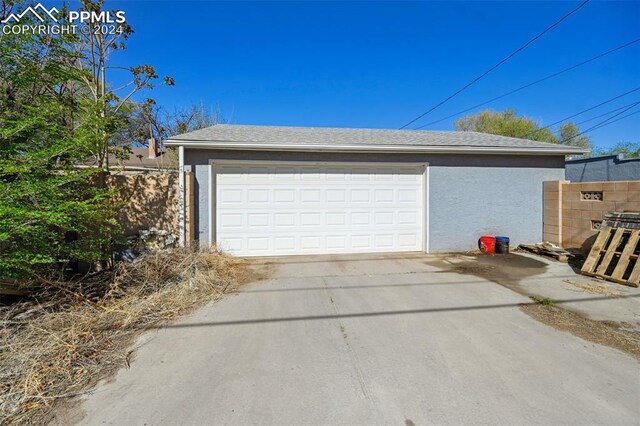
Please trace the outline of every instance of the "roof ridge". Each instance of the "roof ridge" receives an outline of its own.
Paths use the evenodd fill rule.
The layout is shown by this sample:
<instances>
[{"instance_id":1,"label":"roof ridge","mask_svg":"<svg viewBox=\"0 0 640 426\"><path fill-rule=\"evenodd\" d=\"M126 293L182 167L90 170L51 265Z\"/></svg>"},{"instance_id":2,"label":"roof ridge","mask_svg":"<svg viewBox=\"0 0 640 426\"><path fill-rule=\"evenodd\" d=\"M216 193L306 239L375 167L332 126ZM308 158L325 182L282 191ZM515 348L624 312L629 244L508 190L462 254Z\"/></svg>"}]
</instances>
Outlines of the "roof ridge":
<instances>
[{"instance_id":1,"label":"roof ridge","mask_svg":"<svg viewBox=\"0 0 640 426\"><path fill-rule=\"evenodd\" d=\"M462 131L454 130L424 130L402 129L375 128L365 127L343 127L321 126L296 126L274 125L264 125L242 124L219 123L199 130L217 127L256 128L267 128L272 129L276 128L287 129L299 129L322 130L356 131L358 130L365 131L403 132L412 133L456 133Z\"/></svg>"},{"instance_id":2,"label":"roof ridge","mask_svg":"<svg viewBox=\"0 0 640 426\"><path fill-rule=\"evenodd\" d=\"M557 153L565 152L572 154L586 152L581 148L507 136L470 131L442 130L408 130L361 128L316 127L261 125L229 124L224 123L167 138L168 144L192 143L225 146L229 149L235 144L246 149L250 145L254 145L256 149L263 147L271 147L285 150L289 147L313 149L346 149L350 147L380 149L387 146L396 149L426 149L430 147L451 147L460 150L467 146L477 150L498 148L512 152L536 149L544 149Z\"/></svg>"}]
</instances>

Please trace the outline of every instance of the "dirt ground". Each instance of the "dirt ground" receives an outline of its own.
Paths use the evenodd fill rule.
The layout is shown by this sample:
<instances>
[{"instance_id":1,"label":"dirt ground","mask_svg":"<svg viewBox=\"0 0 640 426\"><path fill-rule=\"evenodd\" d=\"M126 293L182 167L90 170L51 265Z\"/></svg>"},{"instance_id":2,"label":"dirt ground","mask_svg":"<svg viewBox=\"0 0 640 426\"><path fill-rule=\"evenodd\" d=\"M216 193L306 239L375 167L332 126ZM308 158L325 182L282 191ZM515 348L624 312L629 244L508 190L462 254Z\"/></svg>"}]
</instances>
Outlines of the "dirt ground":
<instances>
[{"instance_id":1,"label":"dirt ground","mask_svg":"<svg viewBox=\"0 0 640 426\"><path fill-rule=\"evenodd\" d=\"M271 274L274 268L273 264L265 264L250 258L240 258L235 261L237 286L240 287L247 284L267 279Z\"/></svg>"},{"instance_id":2,"label":"dirt ground","mask_svg":"<svg viewBox=\"0 0 640 426\"><path fill-rule=\"evenodd\" d=\"M640 329L628 323L621 323L609 321L597 321L575 312L555 306L549 306L538 303L527 305L522 305L521 310L534 319L560 330L569 332L574 335L594 343L611 347L625 352L633 356L640 361Z\"/></svg>"},{"instance_id":3,"label":"dirt ground","mask_svg":"<svg viewBox=\"0 0 640 426\"><path fill-rule=\"evenodd\" d=\"M539 290L534 294L525 284L530 279L545 272L552 260L538 259L518 253L490 256L478 253L464 254L454 254L429 263L433 265L448 269L452 272L480 277L494 282L533 299L532 303L521 305L521 310L536 320L560 330L565 331L591 342L611 347L625 352L640 360L640 324L636 323L606 320L595 320L584 314L558 305ZM612 283L596 282L576 274L575 279L565 279L561 281L585 292L611 298L624 297L622 291L628 289ZM578 281L582 278L589 281L582 283Z\"/></svg>"}]
</instances>

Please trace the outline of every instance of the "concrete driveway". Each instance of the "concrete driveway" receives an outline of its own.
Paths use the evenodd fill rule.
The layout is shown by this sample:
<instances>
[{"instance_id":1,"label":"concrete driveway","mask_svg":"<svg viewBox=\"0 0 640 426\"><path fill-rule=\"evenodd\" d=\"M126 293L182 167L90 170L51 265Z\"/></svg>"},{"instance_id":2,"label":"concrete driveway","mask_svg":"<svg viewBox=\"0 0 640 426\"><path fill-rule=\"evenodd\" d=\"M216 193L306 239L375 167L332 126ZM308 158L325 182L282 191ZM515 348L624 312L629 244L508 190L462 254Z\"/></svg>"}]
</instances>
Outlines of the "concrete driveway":
<instances>
[{"instance_id":1,"label":"concrete driveway","mask_svg":"<svg viewBox=\"0 0 640 426\"><path fill-rule=\"evenodd\" d=\"M617 350L591 343L538 322L522 312L517 305L531 300L491 281L446 269L438 257L417 254L288 258L258 261L272 269L269 279L248 285L237 295L230 296L181 321L146 336L130 369L120 371L114 381L99 386L79 407L74 420L90 425L319 424L590 424L637 424L640 417L640 370L637 360ZM544 266L528 275L545 274Z\"/></svg>"}]
</instances>

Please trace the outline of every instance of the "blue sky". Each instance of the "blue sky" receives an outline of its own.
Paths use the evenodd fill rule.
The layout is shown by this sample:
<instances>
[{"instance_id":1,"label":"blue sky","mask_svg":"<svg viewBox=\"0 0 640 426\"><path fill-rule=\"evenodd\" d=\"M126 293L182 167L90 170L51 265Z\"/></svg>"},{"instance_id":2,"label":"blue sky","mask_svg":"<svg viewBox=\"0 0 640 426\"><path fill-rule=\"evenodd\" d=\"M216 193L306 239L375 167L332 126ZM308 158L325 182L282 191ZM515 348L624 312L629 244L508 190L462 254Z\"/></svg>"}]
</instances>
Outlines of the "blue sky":
<instances>
[{"instance_id":1,"label":"blue sky","mask_svg":"<svg viewBox=\"0 0 640 426\"><path fill-rule=\"evenodd\" d=\"M177 85L148 93L167 109L199 103L219 108L222 115L235 124L398 128L474 78L579 4L579 2L478 2L460 1L438 2L313 2L107 1L108 8L126 10L127 20L137 31L129 41L127 50L112 57L117 65L153 64L161 75L173 75ZM640 2L592 1L581 10L477 84L415 124L426 124L640 37ZM640 42L607 57L483 107L500 110L510 107L547 125L640 85ZM640 114L590 133L596 145L604 147L623 141L640 142ZM640 91L574 119L580 121L639 100ZM453 129L453 118L425 129L438 130ZM600 121L585 122L583 129Z\"/></svg>"}]
</instances>

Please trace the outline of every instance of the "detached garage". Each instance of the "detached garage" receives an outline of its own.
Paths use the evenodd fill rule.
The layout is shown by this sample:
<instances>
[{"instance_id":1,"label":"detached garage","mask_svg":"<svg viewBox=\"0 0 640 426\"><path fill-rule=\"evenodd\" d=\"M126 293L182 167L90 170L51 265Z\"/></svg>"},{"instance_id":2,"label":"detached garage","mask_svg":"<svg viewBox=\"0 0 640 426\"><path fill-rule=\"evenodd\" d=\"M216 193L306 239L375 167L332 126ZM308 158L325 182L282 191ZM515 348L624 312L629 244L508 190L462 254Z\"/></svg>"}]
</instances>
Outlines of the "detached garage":
<instances>
[{"instance_id":1,"label":"detached garage","mask_svg":"<svg viewBox=\"0 0 640 426\"><path fill-rule=\"evenodd\" d=\"M565 155L583 153L584 149L479 133L390 130L218 125L168 139L164 145L178 147L181 170L194 172L195 178L195 215L196 237L201 247L215 244L222 250L241 256L391 252L429 252L462 251L473 249L478 236L485 234L509 235L513 244L541 241L543 217L542 182L563 179Z\"/></svg>"}]
</instances>

